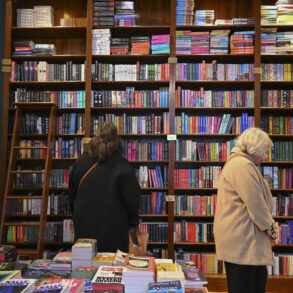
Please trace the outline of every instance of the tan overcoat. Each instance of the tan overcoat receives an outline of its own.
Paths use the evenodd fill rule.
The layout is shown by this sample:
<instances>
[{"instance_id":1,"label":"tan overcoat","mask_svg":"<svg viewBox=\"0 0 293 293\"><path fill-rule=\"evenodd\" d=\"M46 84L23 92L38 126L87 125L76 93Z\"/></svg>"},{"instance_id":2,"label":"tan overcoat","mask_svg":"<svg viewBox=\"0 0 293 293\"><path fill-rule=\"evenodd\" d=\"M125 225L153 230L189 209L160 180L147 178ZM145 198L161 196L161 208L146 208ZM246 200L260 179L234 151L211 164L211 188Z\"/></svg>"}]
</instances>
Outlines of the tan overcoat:
<instances>
[{"instance_id":1,"label":"tan overcoat","mask_svg":"<svg viewBox=\"0 0 293 293\"><path fill-rule=\"evenodd\" d=\"M269 186L250 156L245 157L239 156L228 161L222 171L218 186L218 193L216 210L214 222L214 233L216 245L216 252L218 259L233 263L247 265L272 265L273 263L271 246L269 237L264 231L270 227L273 222L271 214L273 207L273 200ZM240 149L236 147L232 149L232 154L242 153Z\"/></svg>"}]
</instances>

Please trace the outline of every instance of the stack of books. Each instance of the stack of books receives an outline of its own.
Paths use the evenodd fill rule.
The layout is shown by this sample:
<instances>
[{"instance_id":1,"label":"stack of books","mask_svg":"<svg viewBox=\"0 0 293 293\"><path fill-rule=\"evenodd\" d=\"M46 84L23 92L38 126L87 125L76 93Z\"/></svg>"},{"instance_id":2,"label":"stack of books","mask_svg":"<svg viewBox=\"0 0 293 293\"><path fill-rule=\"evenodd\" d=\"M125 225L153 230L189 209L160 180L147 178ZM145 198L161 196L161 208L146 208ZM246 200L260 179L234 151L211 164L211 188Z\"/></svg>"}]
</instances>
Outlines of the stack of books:
<instances>
[{"instance_id":1,"label":"stack of books","mask_svg":"<svg viewBox=\"0 0 293 293\"><path fill-rule=\"evenodd\" d=\"M92 280L94 276L96 273L97 269L96 267L82 266L78 266L72 271L71 275L71 279L84 279L85 281L85 292L92 291Z\"/></svg>"},{"instance_id":2,"label":"stack of books","mask_svg":"<svg viewBox=\"0 0 293 293\"><path fill-rule=\"evenodd\" d=\"M194 21L194 9L195 5L194 4L194 0L177 0L176 11L176 25L193 25Z\"/></svg>"},{"instance_id":3,"label":"stack of books","mask_svg":"<svg viewBox=\"0 0 293 293\"><path fill-rule=\"evenodd\" d=\"M143 257L133 256L128 254L126 258L124 263L124 267L125 267L123 272L122 281L125 287L125 293L143 293L147 292L148 288L148 283L155 281L155 259L152 257Z\"/></svg>"},{"instance_id":4,"label":"stack of books","mask_svg":"<svg viewBox=\"0 0 293 293\"><path fill-rule=\"evenodd\" d=\"M191 49L191 54L209 54L210 52L210 33L208 32L192 32L191 34L192 38Z\"/></svg>"},{"instance_id":5,"label":"stack of books","mask_svg":"<svg viewBox=\"0 0 293 293\"><path fill-rule=\"evenodd\" d=\"M229 36L230 30L212 30L210 34L210 54L228 54L229 44Z\"/></svg>"},{"instance_id":6,"label":"stack of books","mask_svg":"<svg viewBox=\"0 0 293 293\"><path fill-rule=\"evenodd\" d=\"M93 29L92 32L92 54L95 55L110 55L110 47L111 41L110 43L111 35L110 29Z\"/></svg>"},{"instance_id":7,"label":"stack of books","mask_svg":"<svg viewBox=\"0 0 293 293\"><path fill-rule=\"evenodd\" d=\"M215 25L233 25L233 20L231 19L216 19L215 21Z\"/></svg>"},{"instance_id":8,"label":"stack of books","mask_svg":"<svg viewBox=\"0 0 293 293\"><path fill-rule=\"evenodd\" d=\"M31 41L14 41L13 50L12 55L32 55L33 53L33 49L35 48L35 44L34 42L30 40Z\"/></svg>"},{"instance_id":9,"label":"stack of books","mask_svg":"<svg viewBox=\"0 0 293 293\"><path fill-rule=\"evenodd\" d=\"M196 10L195 17L195 25L213 25L214 21L214 10Z\"/></svg>"},{"instance_id":10,"label":"stack of books","mask_svg":"<svg viewBox=\"0 0 293 293\"><path fill-rule=\"evenodd\" d=\"M52 272L54 272L62 274L70 274L72 270L72 264L71 266L72 260L72 252L60 252L53 258L53 262L50 263L50 267L52 268Z\"/></svg>"},{"instance_id":11,"label":"stack of books","mask_svg":"<svg viewBox=\"0 0 293 293\"><path fill-rule=\"evenodd\" d=\"M78 266L92 266L93 260L96 254L97 246L97 241L94 239L78 239L72 247L72 268L74 269Z\"/></svg>"},{"instance_id":12,"label":"stack of books","mask_svg":"<svg viewBox=\"0 0 293 293\"><path fill-rule=\"evenodd\" d=\"M239 31L241 32L236 32L235 31L233 35L231 35L230 42L231 54L253 54L254 52L254 36L255 32L253 31Z\"/></svg>"},{"instance_id":13,"label":"stack of books","mask_svg":"<svg viewBox=\"0 0 293 293\"><path fill-rule=\"evenodd\" d=\"M293 52L293 32L287 31L285 32L277 32L276 35L276 53L279 54L292 54Z\"/></svg>"},{"instance_id":14,"label":"stack of books","mask_svg":"<svg viewBox=\"0 0 293 293\"><path fill-rule=\"evenodd\" d=\"M102 252L100 253L98 252L93 260L93 267L98 267L102 265L112 265L113 261L114 261L115 253L110 253Z\"/></svg>"},{"instance_id":15,"label":"stack of books","mask_svg":"<svg viewBox=\"0 0 293 293\"><path fill-rule=\"evenodd\" d=\"M131 55L140 55L149 54L150 50L150 40L148 36L135 36L131 37Z\"/></svg>"},{"instance_id":16,"label":"stack of books","mask_svg":"<svg viewBox=\"0 0 293 293\"><path fill-rule=\"evenodd\" d=\"M191 54L191 31L189 30L187 31L176 31L176 54Z\"/></svg>"},{"instance_id":17,"label":"stack of books","mask_svg":"<svg viewBox=\"0 0 293 293\"><path fill-rule=\"evenodd\" d=\"M52 7L53 6L34 6L34 26L37 27L50 27L54 26L54 11Z\"/></svg>"},{"instance_id":18,"label":"stack of books","mask_svg":"<svg viewBox=\"0 0 293 293\"><path fill-rule=\"evenodd\" d=\"M183 293L188 291L183 290L183 288L180 281L179 280L175 281L155 282L149 283L148 289L148 293L152 293L169 292ZM198 292L198 293L202 292L204 293L206 291L191 291L192 293L195 292L195 293Z\"/></svg>"},{"instance_id":19,"label":"stack of books","mask_svg":"<svg viewBox=\"0 0 293 293\"><path fill-rule=\"evenodd\" d=\"M32 51L33 56L34 55L51 56L56 54L56 46L53 44L36 44Z\"/></svg>"},{"instance_id":20,"label":"stack of books","mask_svg":"<svg viewBox=\"0 0 293 293\"><path fill-rule=\"evenodd\" d=\"M261 25L272 25L276 24L277 20L277 6L275 5L261 5Z\"/></svg>"},{"instance_id":21,"label":"stack of books","mask_svg":"<svg viewBox=\"0 0 293 293\"><path fill-rule=\"evenodd\" d=\"M277 28L262 28L261 33L261 54L275 54L276 52L277 35L276 34Z\"/></svg>"},{"instance_id":22,"label":"stack of books","mask_svg":"<svg viewBox=\"0 0 293 293\"><path fill-rule=\"evenodd\" d=\"M113 26L114 24L114 1L112 0L94 0L93 3L93 26Z\"/></svg>"},{"instance_id":23,"label":"stack of books","mask_svg":"<svg viewBox=\"0 0 293 293\"><path fill-rule=\"evenodd\" d=\"M151 45L152 53L153 54L169 54L170 52L170 34L166 34L162 35L152 35Z\"/></svg>"},{"instance_id":24,"label":"stack of books","mask_svg":"<svg viewBox=\"0 0 293 293\"><path fill-rule=\"evenodd\" d=\"M17 27L34 27L34 9L17 9Z\"/></svg>"},{"instance_id":25,"label":"stack of books","mask_svg":"<svg viewBox=\"0 0 293 293\"><path fill-rule=\"evenodd\" d=\"M121 54L125 55L129 54L129 38L112 38L110 50L111 55L121 55Z\"/></svg>"},{"instance_id":26,"label":"stack of books","mask_svg":"<svg viewBox=\"0 0 293 293\"><path fill-rule=\"evenodd\" d=\"M293 24L293 5L291 0L279 0L277 3L277 24L284 24L289 25Z\"/></svg>"},{"instance_id":27,"label":"stack of books","mask_svg":"<svg viewBox=\"0 0 293 293\"><path fill-rule=\"evenodd\" d=\"M184 282L185 278L182 268L179 264L175 263L170 259L169 260L167 259L168 260L163 260L157 263L156 261L157 282L181 280L181 282Z\"/></svg>"},{"instance_id":28,"label":"stack of books","mask_svg":"<svg viewBox=\"0 0 293 293\"><path fill-rule=\"evenodd\" d=\"M133 26L136 24L135 21L134 2L135 1L116 1L115 4L115 13L114 20L115 26Z\"/></svg>"},{"instance_id":29,"label":"stack of books","mask_svg":"<svg viewBox=\"0 0 293 293\"><path fill-rule=\"evenodd\" d=\"M0 245L0 261L11 262L16 261L17 257L17 251L15 247L16 246L10 245Z\"/></svg>"}]
</instances>

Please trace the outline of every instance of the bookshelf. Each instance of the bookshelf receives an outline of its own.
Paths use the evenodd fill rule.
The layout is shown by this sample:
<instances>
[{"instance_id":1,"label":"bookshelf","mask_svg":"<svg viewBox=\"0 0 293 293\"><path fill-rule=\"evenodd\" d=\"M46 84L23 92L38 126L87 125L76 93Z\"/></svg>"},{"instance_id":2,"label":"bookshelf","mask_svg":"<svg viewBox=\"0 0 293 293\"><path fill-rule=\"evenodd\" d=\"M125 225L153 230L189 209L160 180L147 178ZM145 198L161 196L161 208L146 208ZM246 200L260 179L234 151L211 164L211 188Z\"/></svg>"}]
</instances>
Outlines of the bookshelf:
<instances>
[{"instance_id":1,"label":"bookshelf","mask_svg":"<svg viewBox=\"0 0 293 293\"><path fill-rule=\"evenodd\" d=\"M8 130L16 111L11 102L10 92L16 92L18 88L24 88L28 91L57 92L61 96L68 92L84 92L83 104L79 106L58 105L56 116L60 117L74 113L84 115L83 128L81 132L65 133L57 132L55 137L65 140L83 139L84 145L94 134L94 128L99 119L113 119L117 124L121 123L120 133L122 140L129 144L133 143L165 143L168 147L168 158L133 158L129 161L137 171L142 165L152 169L156 167L167 170L168 185L156 187L144 186L141 195L149 201L160 193L170 195L166 197L167 207L166 213L160 214L153 210L146 210L141 215L142 223L146 225L159 224L164 226L168 241L157 242L155 237L149 244L149 248L160 255L162 251L168 251L168 257L173 258L178 251L194 253L215 253L214 242L174 241L174 223L213 224L213 214L180 215L174 212L177 197L181 195L206 197L209 204L212 197L217 192L216 181L209 185L176 186L175 178L177 170L210 170L214 167L218 170L223 167L229 150L228 145L220 157L210 158L220 150L211 144L225 144L236 137L236 133L242 131L234 126L228 132L217 130L214 122L214 131L196 128L197 119L213 121L226 115L240 121L243 114L252 117L250 122L257 126L261 126L263 117L276 116L292 117L292 102L290 108L280 107L267 107L262 104L263 91L278 90L293 90L292 81L262 80L262 64L291 64L293 55L261 54L261 28L274 28L281 32L292 31L292 25L261 25L261 5L273 5L274 1L254 0L243 1L215 0L211 1L203 0L195 2L195 10L215 10L215 19L255 18L255 24L185 25L176 25L176 0L135 1L136 26L93 26L93 0L73 0L68 6L65 0L18 1L6 0L5 49L5 58L20 65L26 62L44 62L61 65L72 61L72 64L86 64L84 71L85 80L31 81L10 81L10 72L4 73L3 90L3 112L2 116L3 154L9 154L9 145L13 137ZM254 31L254 54L183 54L176 51L176 31L190 31L196 33L209 33L219 30L229 30L229 36L238 32ZM120 55L97 55L92 53L93 30L109 29L113 38L127 38L135 36L170 35L170 53L162 54ZM109 64L114 68L119 65L152 67L158 64L168 64L166 75L158 80L151 78L127 80L104 80L93 77L95 64ZM126 104L117 106L112 99L111 104L95 105L93 98L94 92L101 92L105 102L107 91L114 91L121 96L134 90L135 97L146 95L155 90L159 93L162 88L167 89L169 103L162 105L139 104L132 103L130 107ZM54 10L54 27L16 27L16 8L31 8L35 5L51 5ZM56 45L56 54L52 56L16 55L11 54L15 40L32 40L36 43L50 43ZM187 159L176 155L178 139L180 147L183 141L187 144L194 142L206 143L210 150L205 158ZM123 116L130 120L128 126L153 113L161 123L161 130L141 132L131 128L124 128ZM62 154L52 158L52 169L64 179L68 174L62 170L68 170L74 159ZM204 75L180 78L179 67L188 66L183 64L197 64L198 69L204 63L207 69ZM21 199L23 195L35 200L42 190L38 188L19 187L14 189L13 199ZM293 281L292 277L274 277L269 278L269 288L275 289L280 283L288 291ZM221 274L208 275L209 289L216 292L215 284L219 285L222 289L226 288L225 279ZM69 213L53 213L44 216L44 222L58 222L71 218ZM262 167L292 168L293 161L276 160L272 162L264 162ZM50 187L50 193L54 193L54 197L66 194L67 186L57 182ZM292 141L292 132L287 134L271 133L270 135L274 142ZM40 248L55 249L64 245L59 241L42 241ZM28 222L35 223L36 216L13 215L13 219L19 223ZM33 244L16 243L19 247L21 253L32 255L37 250L32 250ZM271 190L275 196L292 194L292 188L282 188L278 187ZM292 245L281 245L274 247L275 252L292 253ZM235 101L240 97L238 102L225 104L225 92L235 92ZM232 73L228 77L209 75L212 70L219 72L224 68ZM59 25L62 18L81 20L74 25L66 26ZM183 92L191 97L201 95L201 99L197 102L187 98L181 104ZM7 169L8 161L7 156L1 156L1 170ZM275 216L282 223L292 221L292 216ZM181 124L183 116L193 121L194 128L188 128L188 123ZM201 105L202 97L208 97L213 101L206 105ZM41 158L31 158L30 162L35 165L40 164ZM253 104L247 105L239 103L247 100L249 94ZM25 139L42 139L28 134ZM0 188L3 201L4 187L3 180ZM5 233L1 232L1 242L5 242ZM232 69L232 64L239 64L237 69ZM243 75L234 76L239 69ZM175 140L167 134L176 134ZM19 163L23 162L27 159L19 158ZM168 119L168 129L164 127ZM205 171L199 171L201 177ZM12 69L8 64L5 68ZM27 194L34 191L34 195Z\"/></svg>"}]
</instances>

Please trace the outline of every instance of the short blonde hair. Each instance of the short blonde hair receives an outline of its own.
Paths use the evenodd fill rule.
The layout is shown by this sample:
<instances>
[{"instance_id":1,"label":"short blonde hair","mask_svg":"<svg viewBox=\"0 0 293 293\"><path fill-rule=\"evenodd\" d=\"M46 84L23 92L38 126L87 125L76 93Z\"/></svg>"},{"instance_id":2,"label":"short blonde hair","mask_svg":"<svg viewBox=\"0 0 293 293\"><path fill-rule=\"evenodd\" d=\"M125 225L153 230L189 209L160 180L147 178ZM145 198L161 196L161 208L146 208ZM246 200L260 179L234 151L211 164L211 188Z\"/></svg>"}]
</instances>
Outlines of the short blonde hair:
<instances>
[{"instance_id":1,"label":"short blonde hair","mask_svg":"<svg viewBox=\"0 0 293 293\"><path fill-rule=\"evenodd\" d=\"M246 130L240 135L236 138L235 145L241 149L244 152L254 156L262 160L264 160L266 155L266 152L269 151L273 144L272 141L266 132L265 132L259 128L258 128L253 127Z\"/></svg>"}]
</instances>

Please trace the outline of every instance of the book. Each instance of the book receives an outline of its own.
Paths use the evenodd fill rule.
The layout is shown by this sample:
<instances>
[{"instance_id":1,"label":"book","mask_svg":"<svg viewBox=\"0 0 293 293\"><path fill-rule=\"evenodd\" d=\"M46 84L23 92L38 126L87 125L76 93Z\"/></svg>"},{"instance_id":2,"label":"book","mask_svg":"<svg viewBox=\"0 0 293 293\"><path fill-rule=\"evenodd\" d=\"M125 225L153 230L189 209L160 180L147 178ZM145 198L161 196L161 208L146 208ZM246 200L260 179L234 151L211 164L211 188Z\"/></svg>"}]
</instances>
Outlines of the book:
<instances>
[{"instance_id":1,"label":"book","mask_svg":"<svg viewBox=\"0 0 293 293\"><path fill-rule=\"evenodd\" d=\"M13 271L0 271L0 282L4 282L4 281L15 278L16 279L22 278L21 277L21 271L19 270L15 270Z\"/></svg>"},{"instance_id":2,"label":"book","mask_svg":"<svg viewBox=\"0 0 293 293\"><path fill-rule=\"evenodd\" d=\"M72 272L71 277L71 278L75 279L81 279L92 280L97 271L97 267L78 266L77 266Z\"/></svg>"},{"instance_id":3,"label":"book","mask_svg":"<svg viewBox=\"0 0 293 293\"><path fill-rule=\"evenodd\" d=\"M47 293L70 293L69 286L67 283L66 285L59 283L50 283L52 284L41 285L34 290L34 293L42 292Z\"/></svg>"},{"instance_id":4,"label":"book","mask_svg":"<svg viewBox=\"0 0 293 293\"><path fill-rule=\"evenodd\" d=\"M148 293L184 293L184 291L179 280L175 281L161 282L157 282L149 283L148 288Z\"/></svg>"},{"instance_id":5,"label":"book","mask_svg":"<svg viewBox=\"0 0 293 293\"><path fill-rule=\"evenodd\" d=\"M128 253L123 252L118 249L117 250L114 257L113 264L113 265L118 266L123 266L124 263L126 258L128 255Z\"/></svg>"},{"instance_id":6,"label":"book","mask_svg":"<svg viewBox=\"0 0 293 293\"><path fill-rule=\"evenodd\" d=\"M13 279L11 280L6 280L5 282L1 282L0 285L0 292L4 292L23 293L30 293L34 291L35 285L36 280L30 279Z\"/></svg>"},{"instance_id":7,"label":"book","mask_svg":"<svg viewBox=\"0 0 293 293\"><path fill-rule=\"evenodd\" d=\"M72 259L72 252L59 252L53 259L53 261L58 262L67 262L71 263Z\"/></svg>"},{"instance_id":8,"label":"book","mask_svg":"<svg viewBox=\"0 0 293 293\"><path fill-rule=\"evenodd\" d=\"M114 261L115 253L109 253L103 252L99 253L99 251L94 258L93 261L93 266L97 267L101 265L112 265L113 261Z\"/></svg>"}]
</instances>

